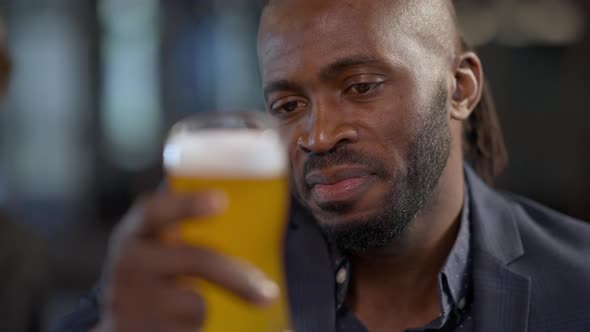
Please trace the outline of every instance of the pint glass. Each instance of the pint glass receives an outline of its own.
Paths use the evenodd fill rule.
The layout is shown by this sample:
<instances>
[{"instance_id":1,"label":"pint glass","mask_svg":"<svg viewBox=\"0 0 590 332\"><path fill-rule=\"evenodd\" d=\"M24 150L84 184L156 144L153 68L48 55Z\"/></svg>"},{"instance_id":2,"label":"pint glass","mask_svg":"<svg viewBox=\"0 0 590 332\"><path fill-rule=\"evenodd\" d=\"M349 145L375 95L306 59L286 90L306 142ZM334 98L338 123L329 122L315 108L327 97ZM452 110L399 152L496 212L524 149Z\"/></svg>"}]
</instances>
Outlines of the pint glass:
<instances>
[{"instance_id":1,"label":"pint glass","mask_svg":"<svg viewBox=\"0 0 590 332\"><path fill-rule=\"evenodd\" d=\"M180 239L185 243L211 249L223 254L245 261L257 267L281 287L281 296L273 305L262 309L251 306L224 290L203 280L189 281L204 297L207 304L207 319L202 332L282 332L290 330L283 266L283 246L288 204L287 160L285 149L271 119L261 112L204 113L185 119L173 127L166 142L164 152L164 165L171 190L179 192L222 191L228 196L228 206L224 213L214 217L184 221L180 227Z\"/></svg>"}]
</instances>

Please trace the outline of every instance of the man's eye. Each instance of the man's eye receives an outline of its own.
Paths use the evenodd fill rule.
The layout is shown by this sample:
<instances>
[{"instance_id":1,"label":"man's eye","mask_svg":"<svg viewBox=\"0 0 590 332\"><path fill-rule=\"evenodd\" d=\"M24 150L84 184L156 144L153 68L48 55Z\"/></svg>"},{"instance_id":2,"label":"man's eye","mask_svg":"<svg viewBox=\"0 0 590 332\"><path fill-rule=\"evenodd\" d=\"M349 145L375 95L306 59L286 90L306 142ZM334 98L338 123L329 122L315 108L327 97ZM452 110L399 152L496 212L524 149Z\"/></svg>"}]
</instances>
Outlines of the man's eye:
<instances>
[{"instance_id":1,"label":"man's eye","mask_svg":"<svg viewBox=\"0 0 590 332\"><path fill-rule=\"evenodd\" d=\"M370 93L376 89L381 83L360 83L352 85L347 92L351 93L364 95Z\"/></svg>"},{"instance_id":2,"label":"man's eye","mask_svg":"<svg viewBox=\"0 0 590 332\"><path fill-rule=\"evenodd\" d=\"M285 114L290 113L295 111L299 108L301 107L305 107L305 103L301 101L294 100L289 102L281 103L277 103L275 107L274 105L272 108L273 113L278 114Z\"/></svg>"}]
</instances>

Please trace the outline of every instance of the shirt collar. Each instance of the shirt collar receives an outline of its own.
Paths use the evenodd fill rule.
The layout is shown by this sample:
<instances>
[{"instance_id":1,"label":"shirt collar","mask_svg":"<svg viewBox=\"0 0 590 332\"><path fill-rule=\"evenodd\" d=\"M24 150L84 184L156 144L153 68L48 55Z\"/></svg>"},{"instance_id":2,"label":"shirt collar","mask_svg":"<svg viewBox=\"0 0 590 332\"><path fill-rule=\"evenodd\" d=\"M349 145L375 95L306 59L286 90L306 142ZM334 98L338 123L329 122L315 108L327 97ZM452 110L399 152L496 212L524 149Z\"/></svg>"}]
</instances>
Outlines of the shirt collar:
<instances>
[{"instance_id":1,"label":"shirt collar","mask_svg":"<svg viewBox=\"0 0 590 332\"><path fill-rule=\"evenodd\" d=\"M443 282L446 282L454 305L458 305L465 298L468 285L469 285L471 258L470 254L471 250L470 240L471 236L470 227L470 219L469 196L467 188L465 191L463 207L460 222L458 234L452 249L441 271L440 278Z\"/></svg>"},{"instance_id":2,"label":"shirt collar","mask_svg":"<svg viewBox=\"0 0 590 332\"><path fill-rule=\"evenodd\" d=\"M470 239L471 235L470 226L469 191L466 187L458 234L452 249L439 275L439 293L443 315L441 316L443 325L448 319L449 315L457 309L463 311L466 305L466 300L471 282L470 268L471 264L471 250ZM331 247L336 284L336 293L337 309L340 310L344 304L350 283L350 264L346 256L341 253L336 247L332 246Z\"/></svg>"}]
</instances>

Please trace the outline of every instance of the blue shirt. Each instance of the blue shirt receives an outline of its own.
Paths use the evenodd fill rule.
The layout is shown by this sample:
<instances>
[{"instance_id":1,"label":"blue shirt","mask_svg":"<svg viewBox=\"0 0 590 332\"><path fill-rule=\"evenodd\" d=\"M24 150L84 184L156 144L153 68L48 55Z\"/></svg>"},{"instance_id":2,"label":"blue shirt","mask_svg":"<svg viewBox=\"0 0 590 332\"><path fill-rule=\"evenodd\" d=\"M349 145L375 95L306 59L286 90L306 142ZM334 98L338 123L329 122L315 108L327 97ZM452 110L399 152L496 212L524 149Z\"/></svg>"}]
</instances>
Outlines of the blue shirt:
<instances>
[{"instance_id":1,"label":"blue shirt","mask_svg":"<svg viewBox=\"0 0 590 332\"><path fill-rule=\"evenodd\" d=\"M468 190L465 190L465 196L458 234L451 251L438 277L439 283L439 296L442 312L441 316L426 326L416 329L408 330L408 332L437 331L472 331L472 322L469 313L469 305L471 301L470 293L472 284L471 279L472 260L470 253L470 236L469 199ZM339 253L336 249L333 249L333 255L335 270L336 285L337 321L338 332L366 332L368 331L347 307L344 303L350 283L350 264L347 258Z\"/></svg>"}]
</instances>

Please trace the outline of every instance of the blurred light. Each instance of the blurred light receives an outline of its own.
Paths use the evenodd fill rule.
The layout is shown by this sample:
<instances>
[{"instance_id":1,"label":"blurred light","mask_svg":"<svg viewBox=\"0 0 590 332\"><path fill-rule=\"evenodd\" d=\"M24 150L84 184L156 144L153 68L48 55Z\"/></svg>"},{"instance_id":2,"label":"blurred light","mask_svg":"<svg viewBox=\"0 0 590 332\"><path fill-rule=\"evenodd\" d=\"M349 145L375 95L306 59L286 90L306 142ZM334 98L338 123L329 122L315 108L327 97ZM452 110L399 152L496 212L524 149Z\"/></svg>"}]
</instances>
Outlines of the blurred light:
<instances>
[{"instance_id":1,"label":"blurred light","mask_svg":"<svg viewBox=\"0 0 590 332\"><path fill-rule=\"evenodd\" d=\"M494 3L481 3L481 2L465 0L465 1L458 1L456 8L458 16L463 32L465 38L469 44L474 46L487 44L496 38L498 31L498 24L499 24L494 6Z\"/></svg>"},{"instance_id":2,"label":"blurred light","mask_svg":"<svg viewBox=\"0 0 590 332\"><path fill-rule=\"evenodd\" d=\"M252 18L252 4L247 1L225 0L227 1L214 1L216 18L215 22L213 43L214 63L216 94L215 102L217 110L238 109L259 107L261 97L258 66L258 61L255 48L257 27L256 20Z\"/></svg>"},{"instance_id":3,"label":"blurred light","mask_svg":"<svg viewBox=\"0 0 590 332\"><path fill-rule=\"evenodd\" d=\"M11 177L14 182L15 189L26 197L45 199L57 199L76 196L84 192L87 187L90 168L88 152L89 146L85 143L83 129L89 113L89 81L87 57L84 53L84 38L76 20L76 16L69 12L50 8L40 11L31 11L24 6L16 9L8 27L11 43L11 52L14 59L14 67L8 107L13 112L10 119L6 119L6 142L11 146L6 146L11 165Z\"/></svg>"},{"instance_id":4,"label":"blurred light","mask_svg":"<svg viewBox=\"0 0 590 332\"><path fill-rule=\"evenodd\" d=\"M576 4L569 0L530 0L526 1L512 0L459 0L457 6L458 17L466 39L472 44L476 46L490 42L494 40L504 45L521 47L532 44L553 45L567 45L575 43L581 39L585 31L586 17Z\"/></svg>"},{"instance_id":5,"label":"blurred light","mask_svg":"<svg viewBox=\"0 0 590 332\"><path fill-rule=\"evenodd\" d=\"M582 11L574 4L568 0L538 0L534 2L516 2L507 19L511 22L502 26L511 26L513 29L500 30L499 40L507 44L516 45L524 45L532 43L538 43L550 45L566 45L575 43L582 38L585 31L585 17Z\"/></svg>"},{"instance_id":6,"label":"blurred light","mask_svg":"<svg viewBox=\"0 0 590 332\"><path fill-rule=\"evenodd\" d=\"M101 0L99 10L99 14L103 29L103 88L101 120L109 159L118 166L129 170L140 169L150 164L159 157L162 125L159 65L159 0Z\"/></svg>"}]
</instances>

